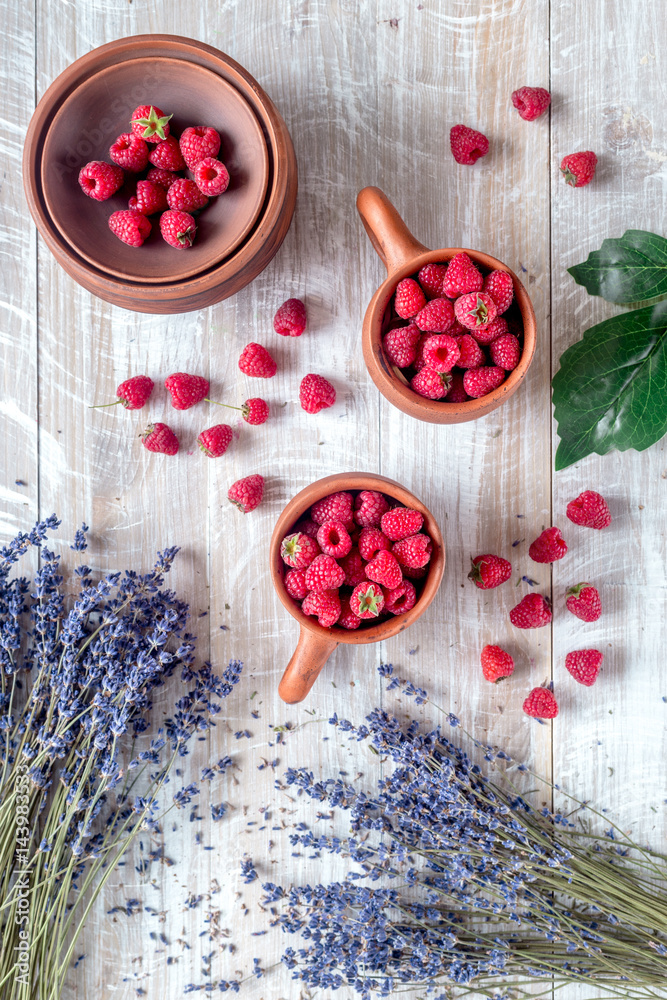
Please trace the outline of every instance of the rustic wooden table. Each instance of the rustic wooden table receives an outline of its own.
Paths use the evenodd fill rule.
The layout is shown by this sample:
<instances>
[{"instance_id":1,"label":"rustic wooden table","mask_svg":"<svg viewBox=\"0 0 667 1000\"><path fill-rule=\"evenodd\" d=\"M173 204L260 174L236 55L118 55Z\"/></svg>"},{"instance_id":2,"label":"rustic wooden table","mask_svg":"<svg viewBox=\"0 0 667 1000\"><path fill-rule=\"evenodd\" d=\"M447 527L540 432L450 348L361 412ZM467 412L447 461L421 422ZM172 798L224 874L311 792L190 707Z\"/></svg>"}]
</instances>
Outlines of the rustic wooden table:
<instances>
[{"instance_id":1,"label":"rustic wooden table","mask_svg":"<svg viewBox=\"0 0 667 1000\"><path fill-rule=\"evenodd\" d=\"M111 880L76 951L86 956L68 977L67 997L177 998L187 984L249 975L256 955L268 970L286 944L257 905L259 890L241 883L239 859L250 854L262 878L285 882L333 879L342 869L291 854L289 826L309 812L273 784L286 766L305 763L326 774L363 771L372 782L375 766L368 754L339 744L323 722L334 711L357 720L379 703L402 708L383 689L375 667L391 661L478 735L497 741L576 794L608 807L639 838L665 847L665 484L667 464L664 441L645 452L593 457L554 475L550 380L563 350L616 308L588 296L565 271L608 237L636 227L665 233L667 142L664 115L665 4L660 0L447 0L281 0L204 0L197 4L117 0L23 4L4 0L3 15L2 342L2 539L54 509L63 519L62 552L81 520L91 525L89 561L97 569L150 566L156 548L181 545L172 584L190 600L204 658L223 666L232 656L246 662L242 683L225 705L226 720L186 763L194 778L205 761L230 753L238 765L234 773L164 829L165 854L176 864L152 864L147 877L137 875L132 858ZM213 43L246 66L273 98L292 132L300 170L297 210L284 246L266 271L235 297L200 313L158 318L118 310L84 292L64 274L36 235L21 191L21 154L26 125L44 88L74 59L112 38L148 32L176 33ZM525 384L505 406L477 422L433 427L405 417L379 396L364 367L359 336L365 307L384 273L355 213L355 193L367 183L382 186L426 246L474 246L504 260L524 278L538 317L538 350ZM425 501L441 523L448 555L444 583L431 609L413 628L382 646L342 647L335 652L306 703L289 709L276 697L277 684L297 639L297 628L272 591L266 556L272 526L289 497L316 477L350 469L378 471L405 484ZM271 420L259 429L243 425L227 457L209 462L194 447L198 430L220 418L196 408L178 416L184 446L176 458L149 455L138 440L146 415L86 408L113 399L116 385L131 373L148 372L157 381L179 369L208 375L214 396L236 403L259 389L236 369L240 348L253 339L276 351L280 373L260 389L272 402ZM517 633L506 612L527 589L524 573L555 601L554 627ZM598 489L609 499L614 524L603 534L574 528L565 518L565 503L586 488ZM485 595L465 580L471 553L512 553L514 581ZM474 168L456 166L449 152L448 129L459 120L481 129L490 137L491 153ZM297 405L298 380L309 370L330 376L339 394L336 406L313 418ZM597 624L585 626L564 611L564 589L583 578L599 586L605 613ZM581 688L564 671L565 653L584 644L605 651L604 673L592 689ZM555 723L539 726L520 712L526 690L553 675L561 711ZM478 652L485 641L505 644L518 661L515 678L496 688L482 680ZM284 341L272 332L273 310L289 295L306 299L310 327L300 340ZM244 518L224 499L229 483L254 471L267 477L266 501ZM528 561L528 542L552 522L564 530L571 552L552 568ZM510 91L525 83L550 87L552 114L527 124L511 109ZM563 154L588 147L600 157L595 183L573 191L558 176ZM248 998L295 998L300 991L281 966L243 988ZM289 722L306 724L278 748L270 726ZM149 908L131 916L107 913L134 896ZM225 801L225 820L213 824L208 805ZM171 412L161 397L150 410L157 420Z\"/></svg>"}]
</instances>

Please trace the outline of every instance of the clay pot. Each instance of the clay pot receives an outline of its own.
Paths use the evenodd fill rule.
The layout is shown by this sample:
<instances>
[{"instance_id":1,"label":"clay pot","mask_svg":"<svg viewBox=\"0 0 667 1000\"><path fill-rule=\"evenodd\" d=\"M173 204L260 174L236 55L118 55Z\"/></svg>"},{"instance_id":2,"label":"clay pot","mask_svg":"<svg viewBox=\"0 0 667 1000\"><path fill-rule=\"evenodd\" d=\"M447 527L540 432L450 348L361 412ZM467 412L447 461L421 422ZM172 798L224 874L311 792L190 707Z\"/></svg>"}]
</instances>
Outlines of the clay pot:
<instances>
[{"instance_id":1,"label":"clay pot","mask_svg":"<svg viewBox=\"0 0 667 1000\"><path fill-rule=\"evenodd\" d=\"M196 40L167 35L146 35L112 41L75 61L48 87L29 124L24 150L23 175L28 207L45 242L65 271L86 289L109 302L135 311L166 314L203 308L230 296L250 282L272 260L289 228L294 209L297 189L296 159L287 127L265 92L242 66L212 47ZM151 217L153 231L142 248L125 247L107 228L110 212L125 208L132 189L131 176L118 194L102 204L85 198L77 182L79 169L91 159L109 160L108 148L119 133L129 131L130 112L140 103L156 103L168 113L172 111L175 135L189 124L211 124L219 130L222 140L221 156L232 176L228 190L198 216L199 237L190 250L175 250L161 240L158 215Z\"/></svg>"},{"instance_id":2,"label":"clay pot","mask_svg":"<svg viewBox=\"0 0 667 1000\"><path fill-rule=\"evenodd\" d=\"M376 386L389 402L410 416L431 423L458 423L478 418L497 408L517 390L524 378L534 356L536 337L536 321L530 298L516 274L502 262L482 252L464 249L473 261L485 269L507 271L513 278L515 300L519 308L523 325L523 351L518 365L498 388L485 396L461 403L449 403L422 397L411 389L407 381L384 353L382 338L389 324L392 299L397 285L404 278L414 275L427 263L446 262L465 248L445 248L431 251L415 239L386 195L378 187L367 187L358 192L357 207L368 236L387 269L388 277L378 289L369 303L363 323L362 344L365 363Z\"/></svg>"},{"instance_id":3,"label":"clay pot","mask_svg":"<svg viewBox=\"0 0 667 1000\"><path fill-rule=\"evenodd\" d=\"M290 704L302 701L307 695L330 655L338 644L367 644L394 636L408 627L422 615L434 598L442 579L445 562L445 551L439 527L430 511L409 491L391 479L369 473L349 472L326 477L311 484L296 495L286 506L275 525L270 545L270 564L273 583L280 600L301 627L296 649L283 675L278 691L283 701ZM391 496L401 504L420 511L424 518L424 529L432 539L432 552L426 577L421 581L422 589L414 607L408 611L372 626L350 631L335 625L329 628L321 626L314 617L306 616L285 589L284 582L285 567L280 555L281 541L313 503L333 493L344 490L375 490Z\"/></svg>"}]
</instances>

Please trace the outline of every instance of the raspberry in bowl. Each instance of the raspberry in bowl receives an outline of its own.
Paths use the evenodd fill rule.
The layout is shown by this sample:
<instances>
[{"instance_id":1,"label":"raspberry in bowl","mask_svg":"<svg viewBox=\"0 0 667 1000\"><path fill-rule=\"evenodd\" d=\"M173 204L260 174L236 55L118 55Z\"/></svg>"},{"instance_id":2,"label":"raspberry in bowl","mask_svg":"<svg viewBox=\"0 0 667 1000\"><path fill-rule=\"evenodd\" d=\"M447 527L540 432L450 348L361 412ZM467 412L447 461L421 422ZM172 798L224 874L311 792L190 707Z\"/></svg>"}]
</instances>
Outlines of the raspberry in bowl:
<instances>
[{"instance_id":1,"label":"raspberry in bowl","mask_svg":"<svg viewBox=\"0 0 667 1000\"><path fill-rule=\"evenodd\" d=\"M279 684L279 695L287 704L303 701L333 650L339 643L364 644L391 637L406 628L422 615L437 593L444 572L445 556L441 532L431 512L411 492L388 478L371 474L350 472L327 477L310 484L290 501L276 523L270 546L271 575L279 599L300 625L299 642Z\"/></svg>"},{"instance_id":2,"label":"raspberry in bowl","mask_svg":"<svg viewBox=\"0 0 667 1000\"><path fill-rule=\"evenodd\" d=\"M368 372L382 394L397 408L418 419L434 423L456 423L475 419L497 408L519 387L530 365L535 350L536 328L534 312L527 292L516 275L502 262L480 251L451 248L430 251L414 238L389 200L379 188L367 187L358 194L357 207L366 230L389 274L370 302L363 322L362 345Z\"/></svg>"}]
</instances>

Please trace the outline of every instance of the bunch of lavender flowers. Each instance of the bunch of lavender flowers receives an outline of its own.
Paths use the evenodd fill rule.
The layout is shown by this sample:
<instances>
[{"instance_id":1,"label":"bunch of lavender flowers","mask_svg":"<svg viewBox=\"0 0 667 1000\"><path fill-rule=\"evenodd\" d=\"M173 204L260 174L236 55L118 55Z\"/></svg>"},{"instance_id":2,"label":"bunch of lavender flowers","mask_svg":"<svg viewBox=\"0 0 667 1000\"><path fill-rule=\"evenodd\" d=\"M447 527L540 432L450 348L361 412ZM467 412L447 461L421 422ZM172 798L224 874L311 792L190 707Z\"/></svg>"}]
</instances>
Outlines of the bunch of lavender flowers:
<instances>
[{"instance_id":1,"label":"bunch of lavender flowers","mask_svg":"<svg viewBox=\"0 0 667 1000\"><path fill-rule=\"evenodd\" d=\"M636 846L615 827L599 838L564 816L533 807L517 790L509 772L514 766L505 752L481 744L487 761L501 767L503 778L494 782L438 727L425 733L415 721L406 726L384 711L374 710L359 727L335 716L329 721L353 740L363 740L393 768L371 793L338 779L319 780L307 769L289 769L285 781L316 801L349 812L351 833L346 839L301 832L291 835L292 843L307 847L315 859L323 852L341 855L356 865L340 883L293 887L264 884L267 904L285 903L276 921L286 933L301 935L302 947L287 949L282 958L298 981L327 990L353 989L363 998L394 995L399 988L420 987L441 1000L472 993L493 997L536 996L536 981L543 980L544 993L568 983L583 983L612 998L667 997L667 870L664 856ZM423 704L427 693L393 677L390 687L401 686ZM391 676L391 666L382 666L380 672Z\"/></svg>"},{"instance_id":2,"label":"bunch of lavender flowers","mask_svg":"<svg viewBox=\"0 0 667 1000\"><path fill-rule=\"evenodd\" d=\"M95 583L89 566L78 566L79 596L71 603L64 597L59 557L44 545L48 532L59 526L53 515L0 551L0 994L4 1000L58 1000L78 934L95 900L118 861L141 829L160 831L159 799L175 761L188 753L191 737L212 727L221 702L239 680L242 665L234 660L220 677L206 664L198 670L194 665L195 638L186 629L190 609L163 585L178 549L171 548L159 553L153 570L143 576L131 571L108 574ZM179 696L169 717L151 732L152 695L175 673L180 675ZM40 568L33 582L14 573L18 562L31 547L38 547ZM187 803L197 788L191 785L173 795L170 809ZM71 548L82 552L86 547L84 524Z\"/></svg>"}]
</instances>

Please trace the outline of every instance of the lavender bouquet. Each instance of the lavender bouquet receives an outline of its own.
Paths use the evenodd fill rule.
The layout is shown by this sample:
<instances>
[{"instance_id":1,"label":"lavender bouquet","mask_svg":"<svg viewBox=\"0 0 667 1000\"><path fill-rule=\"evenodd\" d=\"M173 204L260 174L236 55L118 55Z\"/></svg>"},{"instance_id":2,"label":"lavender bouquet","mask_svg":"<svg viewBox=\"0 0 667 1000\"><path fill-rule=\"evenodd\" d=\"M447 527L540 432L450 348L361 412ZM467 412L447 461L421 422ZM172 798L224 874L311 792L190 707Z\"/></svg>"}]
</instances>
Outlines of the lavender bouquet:
<instances>
[{"instance_id":1,"label":"lavender bouquet","mask_svg":"<svg viewBox=\"0 0 667 1000\"><path fill-rule=\"evenodd\" d=\"M141 829L159 831L159 800L175 760L187 754L192 736L214 725L213 716L239 679L242 664L233 660L220 678L207 663L198 671L194 666L195 637L186 631L189 608L162 584L178 550L172 547L158 554L154 569L146 575L111 573L94 583L90 568L81 564L75 571L80 591L69 610L63 592L59 558L44 545L48 531L59 527L53 515L0 551L0 996L5 1000L59 1000L77 937L95 900L118 861ZM152 733L150 719L153 693L176 671L180 676L179 695L171 715ZM40 566L33 582L12 573L16 563L33 545L39 548ZM189 801L197 786L190 785L172 795L171 809ZM74 550L85 550L85 527L76 533ZM227 758L206 769L205 778L225 769Z\"/></svg>"},{"instance_id":2,"label":"lavender bouquet","mask_svg":"<svg viewBox=\"0 0 667 1000\"><path fill-rule=\"evenodd\" d=\"M530 805L530 795L518 793L512 770L527 771L502 751L478 743L487 762L499 765L504 777L494 782L438 728L423 733L416 721L404 726L384 711L374 710L359 727L335 716L329 721L353 740L363 740L392 767L371 794L339 779L320 781L307 769L289 769L285 781L316 801L349 812L351 835L344 839L301 832L291 835L292 843L306 847L315 859L325 852L349 858L357 866L339 883L285 888L265 883L266 905L285 904L275 919L285 932L301 936L301 948L288 948L282 958L298 981L323 990L352 989L366 1000L374 994L392 996L409 987L420 987L439 1000L470 994L499 998L534 997L573 982L594 988L598 996L633 998L667 997L667 868L664 856L636 846L614 825L599 837L588 831L583 803L574 802L570 818ZM388 687L400 687L422 704L427 693L393 676ZM391 677L393 667L384 664L379 671Z\"/></svg>"}]
</instances>

